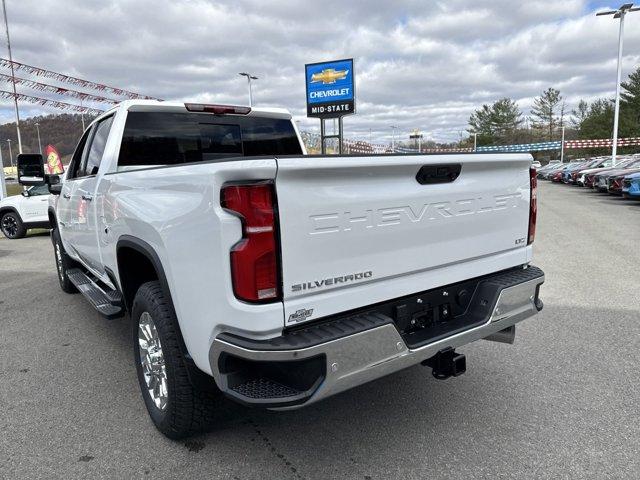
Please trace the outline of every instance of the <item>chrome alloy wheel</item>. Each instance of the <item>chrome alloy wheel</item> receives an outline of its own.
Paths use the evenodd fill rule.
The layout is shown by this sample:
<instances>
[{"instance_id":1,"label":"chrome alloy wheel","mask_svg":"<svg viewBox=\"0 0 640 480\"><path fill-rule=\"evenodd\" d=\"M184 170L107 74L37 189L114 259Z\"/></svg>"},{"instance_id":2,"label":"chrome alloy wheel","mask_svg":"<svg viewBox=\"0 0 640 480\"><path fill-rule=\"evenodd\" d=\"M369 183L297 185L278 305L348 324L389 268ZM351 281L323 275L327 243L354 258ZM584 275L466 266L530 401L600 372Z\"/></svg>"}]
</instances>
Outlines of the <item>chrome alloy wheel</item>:
<instances>
[{"instance_id":1,"label":"chrome alloy wheel","mask_svg":"<svg viewBox=\"0 0 640 480\"><path fill-rule=\"evenodd\" d=\"M138 339L140 360L145 381L148 392L156 407L161 410L165 409L168 401L167 378L165 361L159 336L153 320L151 316L148 312L143 312L140 317L138 327Z\"/></svg>"},{"instance_id":2,"label":"chrome alloy wheel","mask_svg":"<svg viewBox=\"0 0 640 480\"><path fill-rule=\"evenodd\" d=\"M12 238L17 234L18 230L18 225L16 219L11 215L5 215L2 219L2 231L7 237Z\"/></svg>"}]
</instances>

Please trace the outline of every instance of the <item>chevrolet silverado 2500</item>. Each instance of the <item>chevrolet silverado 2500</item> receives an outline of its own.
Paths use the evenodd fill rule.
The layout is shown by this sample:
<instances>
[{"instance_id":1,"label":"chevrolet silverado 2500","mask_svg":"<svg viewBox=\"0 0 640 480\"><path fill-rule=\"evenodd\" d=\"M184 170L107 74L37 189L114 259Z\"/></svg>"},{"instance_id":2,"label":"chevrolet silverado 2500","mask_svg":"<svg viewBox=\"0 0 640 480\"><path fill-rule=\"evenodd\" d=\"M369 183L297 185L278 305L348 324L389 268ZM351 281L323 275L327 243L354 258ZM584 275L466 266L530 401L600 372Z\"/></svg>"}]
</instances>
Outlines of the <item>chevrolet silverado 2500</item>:
<instances>
[{"instance_id":1,"label":"chevrolet silverado 2500","mask_svg":"<svg viewBox=\"0 0 640 480\"><path fill-rule=\"evenodd\" d=\"M55 259L61 288L68 293L79 291L105 317L131 316L135 364L144 402L156 427L170 438L181 438L204 427L229 398L243 404L273 409L296 409L418 363L431 367L436 378L455 376L465 371L465 356L454 350L479 338L512 343L516 324L542 309L539 291L544 272L531 265L536 218L536 177L529 154L486 154L339 156L307 156L290 114L286 110L148 101L126 101L96 119L82 136L63 179L44 176L39 156L22 155L20 173L23 184L48 183L54 199L49 210Z\"/></svg>"}]
</instances>

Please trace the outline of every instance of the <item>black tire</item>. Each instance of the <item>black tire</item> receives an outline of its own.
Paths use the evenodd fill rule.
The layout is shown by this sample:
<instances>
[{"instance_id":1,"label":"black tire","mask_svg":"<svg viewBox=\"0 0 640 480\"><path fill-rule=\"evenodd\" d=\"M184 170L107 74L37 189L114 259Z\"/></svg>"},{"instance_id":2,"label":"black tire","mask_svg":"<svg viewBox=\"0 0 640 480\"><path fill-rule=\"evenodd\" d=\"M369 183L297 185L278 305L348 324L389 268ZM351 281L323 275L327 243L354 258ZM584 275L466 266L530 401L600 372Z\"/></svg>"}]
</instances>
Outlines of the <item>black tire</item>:
<instances>
[{"instance_id":1,"label":"black tire","mask_svg":"<svg viewBox=\"0 0 640 480\"><path fill-rule=\"evenodd\" d=\"M17 213L10 211L2 215L0 221L0 227L4 235L9 239L19 239L24 237L27 233L27 229L22 221L20 217Z\"/></svg>"},{"instance_id":2,"label":"black tire","mask_svg":"<svg viewBox=\"0 0 640 480\"><path fill-rule=\"evenodd\" d=\"M69 269L77 267L77 263L68 256L61 241L59 232L57 228L54 228L51 233L51 237L54 251L54 258L60 286L63 291L70 294L79 292L71 282L67 274Z\"/></svg>"},{"instance_id":3,"label":"black tire","mask_svg":"<svg viewBox=\"0 0 640 480\"><path fill-rule=\"evenodd\" d=\"M134 358L139 383L145 405L156 428L167 437L177 440L209 429L217 418L223 416L230 403L219 390L207 391L200 390L190 382L187 364L181 349L181 336L176 316L170 299L166 298L158 281L144 283L137 292L132 307ZM156 405L151 397L143 369L138 336L138 330L143 313L148 313L151 317L160 341L162 356L164 360L166 380L166 402L162 408Z\"/></svg>"}]
</instances>

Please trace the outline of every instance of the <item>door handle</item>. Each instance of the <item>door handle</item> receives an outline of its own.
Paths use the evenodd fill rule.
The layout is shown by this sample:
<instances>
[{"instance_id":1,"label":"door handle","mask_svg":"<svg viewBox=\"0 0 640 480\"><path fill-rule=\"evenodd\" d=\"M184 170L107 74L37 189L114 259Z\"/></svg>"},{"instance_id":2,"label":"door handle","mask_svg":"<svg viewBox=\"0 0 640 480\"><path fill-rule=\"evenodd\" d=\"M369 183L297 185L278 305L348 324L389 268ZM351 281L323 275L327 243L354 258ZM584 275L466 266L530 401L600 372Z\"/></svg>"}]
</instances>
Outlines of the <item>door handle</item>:
<instances>
[{"instance_id":1,"label":"door handle","mask_svg":"<svg viewBox=\"0 0 640 480\"><path fill-rule=\"evenodd\" d=\"M461 170L461 164L438 164L434 165L425 165L421 167L416 176L416 180L422 185L433 184L450 183L456 180L460 174Z\"/></svg>"},{"instance_id":2,"label":"door handle","mask_svg":"<svg viewBox=\"0 0 640 480\"><path fill-rule=\"evenodd\" d=\"M68 199L72 198L71 197L71 195L67 193L65 193L64 195L63 193L63 198Z\"/></svg>"},{"instance_id":3,"label":"door handle","mask_svg":"<svg viewBox=\"0 0 640 480\"><path fill-rule=\"evenodd\" d=\"M92 195L88 194L83 194L82 197L82 199L88 201L92 201L93 197Z\"/></svg>"}]
</instances>

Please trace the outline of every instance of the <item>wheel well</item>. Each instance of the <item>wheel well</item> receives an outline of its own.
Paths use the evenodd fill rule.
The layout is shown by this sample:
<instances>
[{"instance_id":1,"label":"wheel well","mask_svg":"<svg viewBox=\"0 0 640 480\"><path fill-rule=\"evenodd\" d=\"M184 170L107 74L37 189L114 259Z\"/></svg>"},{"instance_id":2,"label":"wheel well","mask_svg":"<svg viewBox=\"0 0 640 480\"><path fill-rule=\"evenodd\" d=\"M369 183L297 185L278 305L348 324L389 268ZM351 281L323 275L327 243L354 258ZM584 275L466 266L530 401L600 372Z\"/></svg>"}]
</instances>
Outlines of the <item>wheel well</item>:
<instances>
[{"instance_id":1,"label":"wheel well","mask_svg":"<svg viewBox=\"0 0 640 480\"><path fill-rule=\"evenodd\" d=\"M117 251L117 260L120 286L124 299L126 308L130 312L136 292L143 283L150 281L158 280L159 276L151 260L143 253L131 247L120 247Z\"/></svg>"},{"instance_id":2,"label":"wheel well","mask_svg":"<svg viewBox=\"0 0 640 480\"><path fill-rule=\"evenodd\" d=\"M3 207L5 208L0 208L0 217L1 217L5 214L11 212L16 214L20 220L21 221L22 221L22 217L21 219L20 215L16 209L12 207Z\"/></svg>"}]
</instances>

